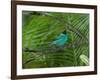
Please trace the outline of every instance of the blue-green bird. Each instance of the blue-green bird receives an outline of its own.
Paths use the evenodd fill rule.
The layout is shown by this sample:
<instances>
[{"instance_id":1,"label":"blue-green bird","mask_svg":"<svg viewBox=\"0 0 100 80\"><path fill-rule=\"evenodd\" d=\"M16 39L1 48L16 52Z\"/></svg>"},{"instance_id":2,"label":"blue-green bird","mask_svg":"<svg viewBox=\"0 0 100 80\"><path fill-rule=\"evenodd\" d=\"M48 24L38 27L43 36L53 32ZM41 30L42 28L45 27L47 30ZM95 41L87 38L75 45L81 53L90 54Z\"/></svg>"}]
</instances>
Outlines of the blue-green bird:
<instances>
[{"instance_id":1,"label":"blue-green bird","mask_svg":"<svg viewBox=\"0 0 100 80\"><path fill-rule=\"evenodd\" d=\"M66 31L63 32L56 38L57 39L53 41L52 44L58 46L63 46L68 40L68 36L66 32Z\"/></svg>"}]
</instances>

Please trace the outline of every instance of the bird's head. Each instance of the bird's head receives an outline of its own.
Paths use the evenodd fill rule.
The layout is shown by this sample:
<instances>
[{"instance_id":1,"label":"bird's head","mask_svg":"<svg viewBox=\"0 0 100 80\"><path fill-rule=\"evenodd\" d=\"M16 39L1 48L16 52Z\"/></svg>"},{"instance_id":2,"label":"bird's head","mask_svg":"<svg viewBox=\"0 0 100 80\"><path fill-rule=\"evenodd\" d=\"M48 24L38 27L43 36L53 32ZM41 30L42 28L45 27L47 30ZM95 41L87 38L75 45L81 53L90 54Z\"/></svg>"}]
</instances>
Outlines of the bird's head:
<instances>
[{"instance_id":1,"label":"bird's head","mask_svg":"<svg viewBox=\"0 0 100 80\"><path fill-rule=\"evenodd\" d=\"M66 31L61 32L64 34L67 34Z\"/></svg>"}]
</instances>

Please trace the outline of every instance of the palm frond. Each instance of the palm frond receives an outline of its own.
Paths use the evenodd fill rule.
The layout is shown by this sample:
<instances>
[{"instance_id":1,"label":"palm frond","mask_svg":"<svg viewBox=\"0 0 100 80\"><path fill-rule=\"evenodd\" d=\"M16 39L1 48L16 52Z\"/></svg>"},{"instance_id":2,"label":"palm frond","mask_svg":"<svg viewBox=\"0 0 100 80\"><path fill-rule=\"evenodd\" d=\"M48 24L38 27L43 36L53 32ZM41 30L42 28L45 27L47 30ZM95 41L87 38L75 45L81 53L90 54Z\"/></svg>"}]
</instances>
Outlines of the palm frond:
<instances>
[{"instance_id":1,"label":"palm frond","mask_svg":"<svg viewBox=\"0 0 100 80\"><path fill-rule=\"evenodd\" d=\"M28 22L27 20L26 16L27 15L23 15L24 20L22 29L23 35L22 34L23 41L22 39L23 53L23 68L38 68L53 67L57 67L74 66L87 66L89 62L87 59L89 59L89 23L89 15L87 14L71 13L67 13L49 12L31 12L31 15L29 11L28 17L29 16L30 17ZM68 35L68 41L64 46L58 47L54 45L50 45L53 40L63 31L66 31ZM27 22L25 25L25 21ZM25 12L24 10L23 14ZM86 56L81 56L84 55ZM30 55L32 56L29 56Z\"/></svg>"}]
</instances>

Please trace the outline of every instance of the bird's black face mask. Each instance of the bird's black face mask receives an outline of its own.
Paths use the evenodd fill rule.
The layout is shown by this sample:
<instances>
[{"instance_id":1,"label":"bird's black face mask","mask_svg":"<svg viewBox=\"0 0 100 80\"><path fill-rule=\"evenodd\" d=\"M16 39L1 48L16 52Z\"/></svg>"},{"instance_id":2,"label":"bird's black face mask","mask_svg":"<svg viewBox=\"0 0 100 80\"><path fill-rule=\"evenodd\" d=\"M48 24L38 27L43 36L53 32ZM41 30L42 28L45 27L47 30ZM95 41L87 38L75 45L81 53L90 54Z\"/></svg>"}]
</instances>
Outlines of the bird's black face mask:
<instances>
[{"instance_id":1,"label":"bird's black face mask","mask_svg":"<svg viewBox=\"0 0 100 80\"><path fill-rule=\"evenodd\" d=\"M66 34L66 31L61 32L64 34Z\"/></svg>"}]
</instances>

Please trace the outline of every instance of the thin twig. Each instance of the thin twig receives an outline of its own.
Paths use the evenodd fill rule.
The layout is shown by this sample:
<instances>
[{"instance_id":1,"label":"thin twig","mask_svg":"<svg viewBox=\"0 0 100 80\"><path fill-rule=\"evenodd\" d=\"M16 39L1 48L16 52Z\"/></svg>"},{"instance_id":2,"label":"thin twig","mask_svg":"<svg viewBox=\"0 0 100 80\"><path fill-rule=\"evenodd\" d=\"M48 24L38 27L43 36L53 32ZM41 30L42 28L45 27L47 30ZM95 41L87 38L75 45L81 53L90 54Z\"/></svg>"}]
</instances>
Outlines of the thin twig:
<instances>
[{"instance_id":1,"label":"thin twig","mask_svg":"<svg viewBox=\"0 0 100 80\"><path fill-rule=\"evenodd\" d=\"M80 38L80 40L73 42L69 44L67 44L64 46L59 47L53 46L46 48L42 50L43 49L34 49L36 50L25 48L22 50L25 52L36 52L34 53L41 52L45 53L52 52L50 53L55 52L57 52L68 48L72 48L75 47L76 48L83 44L84 44L82 40Z\"/></svg>"}]
</instances>

